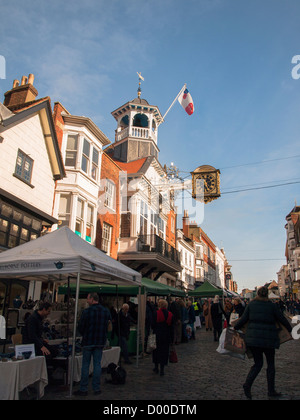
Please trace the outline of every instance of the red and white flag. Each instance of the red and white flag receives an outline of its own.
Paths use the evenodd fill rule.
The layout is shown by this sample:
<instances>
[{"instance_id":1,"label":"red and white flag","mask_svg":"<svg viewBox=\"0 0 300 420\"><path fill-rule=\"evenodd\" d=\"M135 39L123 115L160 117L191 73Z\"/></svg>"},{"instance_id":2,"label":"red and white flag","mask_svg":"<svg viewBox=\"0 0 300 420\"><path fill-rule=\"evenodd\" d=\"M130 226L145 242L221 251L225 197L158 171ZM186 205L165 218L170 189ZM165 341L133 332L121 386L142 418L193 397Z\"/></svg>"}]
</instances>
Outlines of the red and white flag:
<instances>
[{"instance_id":1,"label":"red and white flag","mask_svg":"<svg viewBox=\"0 0 300 420\"><path fill-rule=\"evenodd\" d=\"M181 105L185 110L188 114L188 115L192 115L194 112L194 106L192 98L187 88L179 95L178 100Z\"/></svg>"}]
</instances>

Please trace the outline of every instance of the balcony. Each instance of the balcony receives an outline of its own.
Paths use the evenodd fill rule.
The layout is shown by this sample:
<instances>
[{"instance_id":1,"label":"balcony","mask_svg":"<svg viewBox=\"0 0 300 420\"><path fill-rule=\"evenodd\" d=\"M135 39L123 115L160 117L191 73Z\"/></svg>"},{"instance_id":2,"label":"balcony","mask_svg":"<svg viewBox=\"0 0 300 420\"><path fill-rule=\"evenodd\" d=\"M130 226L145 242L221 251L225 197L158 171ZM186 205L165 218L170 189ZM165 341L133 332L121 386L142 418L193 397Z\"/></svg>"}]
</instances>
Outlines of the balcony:
<instances>
[{"instance_id":1,"label":"balcony","mask_svg":"<svg viewBox=\"0 0 300 420\"><path fill-rule=\"evenodd\" d=\"M117 142L123 140L124 138L131 137L139 139L151 139L155 141L156 143L157 139L155 133L148 128L144 128L132 126L130 130L128 126L120 131L116 130L115 137L115 141Z\"/></svg>"},{"instance_id":2,"label":"balcony","mask_svg":"<svg viewBox=\"0 0 300 420\"><path fill-rule=\"evenodd\" d=\"M155 234L150 235L142 235L137 238L122 238L120 244L119 260L135 270L140 272L143 276L148 277L155 274L157 278L164 273L173 273L180 272L182 269L180 263L180 253L163 239Z\"/></svg>"},{"instance_id":3,"label":"balcony","mask_svg":"<svg viewBox=\"0 0 300 420\"><path fill-rule=\"evenodd\" d=\"M169 259L175 263L180 265L180 254L175 248L170 245L160 237L157 235L154 234L150 235L141 235L138 240L138 252L150 252L157 253L162 256Z\"/></svg>"}]
</instances>

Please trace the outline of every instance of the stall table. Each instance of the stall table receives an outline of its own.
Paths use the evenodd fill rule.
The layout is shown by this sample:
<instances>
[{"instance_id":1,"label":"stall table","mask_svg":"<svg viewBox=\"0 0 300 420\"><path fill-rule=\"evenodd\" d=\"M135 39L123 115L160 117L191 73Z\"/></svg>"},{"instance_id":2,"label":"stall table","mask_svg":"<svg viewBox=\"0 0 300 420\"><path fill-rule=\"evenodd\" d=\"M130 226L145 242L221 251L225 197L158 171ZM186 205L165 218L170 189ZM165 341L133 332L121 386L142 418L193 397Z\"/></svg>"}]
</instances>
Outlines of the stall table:
<instances>
[{"instance_id":1,"label":"stall table","mask_svg":"<svg viewBox=\"0 0 300 420\"><path fill-rule=\"evenodd\" d=\"M0 400L18 400L20 392L30 385L35 384L37 385L38 398L41 398L44 394L44 389L48 383L48 378L46 362L44 356L38 356L28 360L0 362Z\"/></svg>"},{"instance_id":2,"label":"stall table","mask_svg":"<svg viewBox=\"0 0 300 420\"><path fill-rule=\"evenodd\" d=\"M111 347L113 348L103 350L101 365L102 368L107 368L110 363L115 363L116 365L119 363L120 355L120 347ZM74 374L73 378L74 382L80 382L81 376L82 359L82 355L77 355L76 357L75 355L74 366ZM69 374L68 383L70 382L71 366L71 358L69 358L69 368L68 370ZM65 361L68 359L64 357L58 357L53 360L61 361ZM90 375L93 371L93 359L91 360L90 369Z\"/></svg>"}]
</instances>

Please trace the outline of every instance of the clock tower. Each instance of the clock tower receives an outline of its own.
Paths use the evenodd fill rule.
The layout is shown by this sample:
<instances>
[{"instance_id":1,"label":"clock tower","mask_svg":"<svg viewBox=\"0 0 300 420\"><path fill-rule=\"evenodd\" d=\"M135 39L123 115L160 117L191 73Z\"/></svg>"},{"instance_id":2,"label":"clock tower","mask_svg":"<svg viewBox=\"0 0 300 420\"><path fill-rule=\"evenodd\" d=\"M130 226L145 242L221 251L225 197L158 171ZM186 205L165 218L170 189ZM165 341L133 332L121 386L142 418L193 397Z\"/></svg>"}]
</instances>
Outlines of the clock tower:
<instances>
[{"instance_id":1,"label":"clock tower","mask_svg":"<svg viewBox=\"0 0 300 420\"><path fill-rule=\"evenodd\" d=\"M113 158L123 162L129 162L150 156L154 156L158 160L159 149L157 144L158 142L158 127L163 122L163 118L157 106L151 105L146 100L141 98L141 90L139 85L138 93L138 97L128 102L111 113L117 123L117 127L115 133L115 142L108 148L113 150Z\"/></svg>"}]
</instances>

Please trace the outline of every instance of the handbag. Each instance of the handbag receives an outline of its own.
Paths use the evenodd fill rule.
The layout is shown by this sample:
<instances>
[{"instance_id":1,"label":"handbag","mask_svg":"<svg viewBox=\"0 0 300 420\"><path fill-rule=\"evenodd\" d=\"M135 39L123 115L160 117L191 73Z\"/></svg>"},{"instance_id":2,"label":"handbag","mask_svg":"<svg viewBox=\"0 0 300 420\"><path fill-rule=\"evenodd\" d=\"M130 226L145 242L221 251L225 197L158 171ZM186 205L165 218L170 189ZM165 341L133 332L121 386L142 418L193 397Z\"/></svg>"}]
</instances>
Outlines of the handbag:
<instances>
[{"instance_id":1,"label":"handbag","mask_svg":"<svg viewBox=\"0 0 300 420\"><path fill-rule=\"evenodd\" d=\"M177 353L176 352L175 347L174 345L170 347L169 362L172 363L177 363L178 361Z\"/></svg>"},{"instance_id":2,"label":"handbag","mask_svg":"<svg viewBox=\"0 0 300 420\"><path fill-rule=\"evenodd\" d=\"M224 348L225 349L231 352L243 355L245 355L247 350L244 338L245 334L240 331L237 331L233 329L229 328L227 328L225 337Z\"/></svg>"},{"instance_id":3,"label":"handbag","mask_svg":"<svg viewBox=\"0 0 300 420\"><path fill-rule=\"evenodd\" d=\"M146 351L149 353L156 349L157 345L156 344L156 336L153 332L149 334L147 343L147 347Z\"/></svg>"},{"instance_id":4,"label":"handbag","mask_svg":"<svg viewBox=\"0 0 300 420\"><path fill-rule=\"evenodd\" d=\"M291 340L293 340L293 338L291 334L284 325L279 322L276 322L276 325L280 342L280 344L282 344Z\"/></svg>"}]
</instances>

